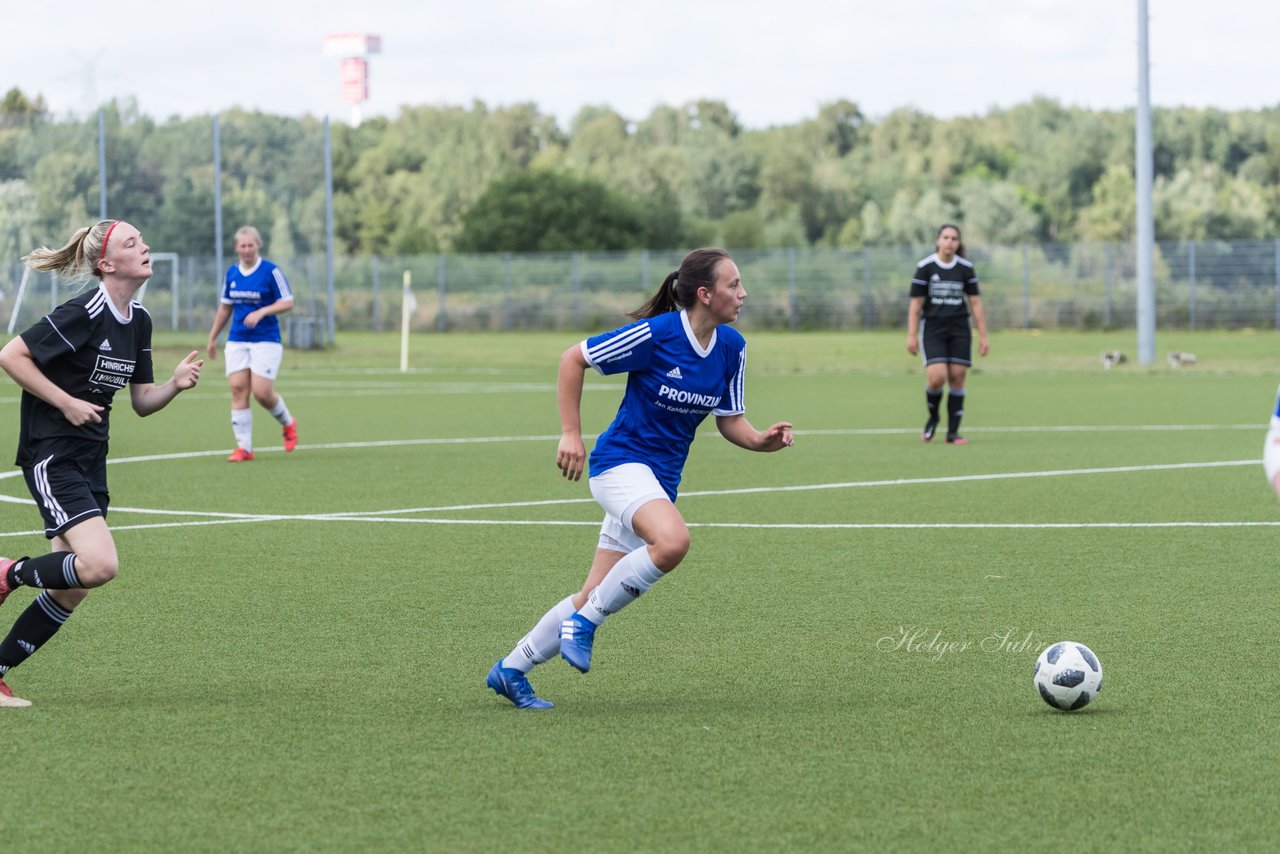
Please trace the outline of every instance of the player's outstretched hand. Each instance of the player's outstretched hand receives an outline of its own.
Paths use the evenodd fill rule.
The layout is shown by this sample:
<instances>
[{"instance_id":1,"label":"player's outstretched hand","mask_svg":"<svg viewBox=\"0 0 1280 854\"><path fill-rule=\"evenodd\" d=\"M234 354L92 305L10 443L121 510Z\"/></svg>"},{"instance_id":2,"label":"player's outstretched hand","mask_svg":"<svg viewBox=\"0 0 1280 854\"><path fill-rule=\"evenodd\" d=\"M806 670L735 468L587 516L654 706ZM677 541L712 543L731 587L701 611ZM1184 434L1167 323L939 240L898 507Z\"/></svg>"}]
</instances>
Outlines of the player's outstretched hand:
<instances>
[{"instance_id":1,"label":"player's outstretched hand","mask_svg":"<svg viewBox=\"0 0 1280 854\"><path fill-rule=\"evenodd\" d=\"M793 425L789 422L778 422L761 432L761 451L776 451L793 445L794 441L792 430Z\"/></svg>"},{"instance_id":2,"label":"player's outstretched hand","mask_svg":"<svg viewBox=\"0 0 1280 854\"><path fill-rule=\"evenodd\" d=\"M192 388L197 385L201 369L204 364L204 359L197 359L198 351L192 351L178 365L173 374L173 380L176 388L180 391Z\"/></svg>"}]
</instances>

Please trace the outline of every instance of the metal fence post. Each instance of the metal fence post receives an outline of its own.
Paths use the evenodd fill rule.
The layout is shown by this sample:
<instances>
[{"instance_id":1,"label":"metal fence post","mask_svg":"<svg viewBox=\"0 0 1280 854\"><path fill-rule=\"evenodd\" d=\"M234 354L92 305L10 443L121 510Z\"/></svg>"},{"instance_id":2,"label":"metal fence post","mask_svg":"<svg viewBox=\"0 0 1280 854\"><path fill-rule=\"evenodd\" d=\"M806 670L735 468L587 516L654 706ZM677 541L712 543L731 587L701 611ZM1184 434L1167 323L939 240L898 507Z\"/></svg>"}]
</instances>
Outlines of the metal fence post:
<instances>
[{"instance_id":1,"label":"metal fence post","mask_svg":"<svg viewBox=\"0 0 1280 854\"><path fill-rule=\"evenodd\" d=\"M514 321L513 314L512 289L513 282L512 269L512 257L510 252L505 252L504 257L504 329L512 330Z\"/></svg>"},{"instance_id":2,"label":"metal fence post","mask_svg":"<svg viewBox=\"0 0 1280 854\"><path fill-rule=\"evenodd\" d=\"M372 316L373 329L378 332L382 332L382 308L380 298L380 255L374 254L371 258Z\"/></svg>"},{"instance_id":3,"label":"metal fence post","mask_svg":"<svg viewBox=\"0 0 1280 854\"><path fill-rule=\"evenodd\" d=\"M1112 259L1111 244L1104 244L1104 281L1105 295L1104 318L1104 329L1112 329L1113 318L1112 314L1113 306L1112 283Z\"/></svg>"},{"instance_id":4,"label":"metal fence post","mask_svg":"<svg viewBox=\"0 0 1280 854\"><path fill-rule=\"evenodd\" d=\"M333 176L331 131L329 118L326 114L323 121L323 164L324 168L325 228L326 261L325 266L326 300L326 342L331 345L336 344L336 305L334 261L334 226Z\"/></svg>"},{"instance_id":5,"label":"metal fence post","mask_svg":"<svg viewBox=\"0 0 1280 854\"><path fill-rule=\"evenodd\" d=\"M1022 250L1023 272L1023 329L1030 328L1031 323L1030 314L1030 285L1029 262L1029 249L1027 245L1023 243Z\"/></svg>"},{"instance_id":6,"label":"metal fence post","mask_svg":"<svg viewBox=\"0 0 1280 854\"><path fill-rule=\"evenodd\" d=\"M573 300L573 323L575 328L580 328L582 310L581 301L582 297L581 290L581 252L574 252L571 257L571 277Z\"/></svg>"},{"instance_id":7,"label":"metal fence post","mask_svg":"<svg viewBox=\"0 0 1280 854\"><path fill-rule=\"evenodd\" d=\"M219 116L215 114L212 119L214 219L215 266L215 275L220 285L226 270L223 264L223 227L221 144L221 137Z\"/></svg>"},{"instance_id":8,"label":"metal fence post","mask_svg":"<svg viewBox=\"0 0 1280 854\"><path fill-rule=\"evenodd\" d=\"M108 202L108 190L106 152L106 136L104 111L100 109L98 113L98 160L99 172L100 220L107 220Z\"/></svg>"},{"instance_id":9,"label":"metal fence post","mask_svg":"<svg viewBox=\"0 0 1280 854\"><path fill-rule=\"evenodd\" d=\"M872 287L872 268L869 249L864 247L862 251L864 286L863 311L863 327L869 329L872 325L873 298Z\"/></svg>"},{"instance_id":10,"label":"metal fence post","mask_svg":"<svg viewBox=\"0 0 1280 854\"><path fill-rule=\"evenodd\" d=\"M788 294L789 312L788 325L791 330L795 330L797 326L797 304L796 281L796 249L793 247L788 249L787 255L788 263Z\"/></svg>"},{"instance_id":11,"label":"metal fence post","mask_svg":"<svg viewBox=\"0 0 1280 854\"><path fill-rule=\"evenodd\" d=\"M1280 238L1276 238L1274 246L1274 267L1276 286L1276 318L1275 322L1276 328L1280 328Z\"/></svg>"},{"instance_id":12,"label":"metal fence post","mask_svg":"<svg viewBox=\"0 0 1280 854\"><path fill-rule=\"evenodd\" d=\"M446 256L441 252L438 256L437 273L438 310L437 317L437 331L442 333L446 331Z\"/></svg>"},{"instance_id":13,"label":"metal fence post","mask_svg":"<svg viewBox=\"0 0 1280 854\"><path fill-rule=\"evenodd\" d=\"M1196 243L1193 239L1189 244L1188 251L1189 302L1189 328L1193 331L1196 327Z\"/></svg>"}]
</instances>

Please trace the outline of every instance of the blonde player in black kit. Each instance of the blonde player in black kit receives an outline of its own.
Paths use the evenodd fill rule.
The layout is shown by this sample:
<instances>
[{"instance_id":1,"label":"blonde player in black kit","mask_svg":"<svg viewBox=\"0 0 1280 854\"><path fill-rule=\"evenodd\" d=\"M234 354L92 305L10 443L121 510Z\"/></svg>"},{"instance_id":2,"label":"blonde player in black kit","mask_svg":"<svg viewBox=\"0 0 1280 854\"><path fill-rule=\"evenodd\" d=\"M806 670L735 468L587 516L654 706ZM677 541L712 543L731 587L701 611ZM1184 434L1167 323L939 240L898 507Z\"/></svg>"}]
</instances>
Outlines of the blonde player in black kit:
<instances>
[{"instance_id":1,"label":"blonde player in black kit","mask_svg":"<svg viewBox=\"0 0 1280 854\"><path fill-rule=\"evenodd\" d=\"M913 355L921 354L926 368L926 400L929 416L922 433L923 442L931 442L937 429L944 385L949 386L947 443L960 445L968 442L958 431L964 412L966 374L972 360L972 335L970 327L970 312L979 334L978 354L985 357L989 351L987 329L976 270L966 258L959 227L947 223L939 228L935 243L936 252L920 261L911 282L908 318L907 351Z\"/></svg>"},{"instance_id":2,"label":"blonde player in black kit","mask_svg":"<svg viewBox=\"0 0 1280 854\"><path fill-rule=\"evenodd\" d=\"M64 303L0 349L0 367L23 389L17 461L42 515L53 552L34 558L0 559L0 604L19 586L42 589L0 643L0 708L30 706L29 701L15 697L3 678L50 639L93 588L107 583L119 573L117 550L105 520L109 501L106 472L110 410L114 394L128 385L132 409L142 417L163 409L178 393L196 386L203 363L195 350L179 363L168 382L154 384L151 347L152 321L146 310L133 297L152 274L149 249L137 228L121 220L106 220L77 231L62 249L37 249L24 259L31 268L73 279L97 278L97 286Z\"/></svg>"}]
</instances>

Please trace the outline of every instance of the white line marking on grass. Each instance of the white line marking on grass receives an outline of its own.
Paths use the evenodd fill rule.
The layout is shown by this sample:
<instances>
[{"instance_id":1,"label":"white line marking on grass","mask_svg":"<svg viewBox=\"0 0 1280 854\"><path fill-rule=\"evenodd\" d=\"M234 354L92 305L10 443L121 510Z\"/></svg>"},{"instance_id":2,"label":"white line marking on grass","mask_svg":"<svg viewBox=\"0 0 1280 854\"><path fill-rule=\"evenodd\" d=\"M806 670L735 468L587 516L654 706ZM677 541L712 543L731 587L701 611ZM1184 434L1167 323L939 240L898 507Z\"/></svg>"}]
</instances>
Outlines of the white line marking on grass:
<instances>
[{"instance_id":1,"label":"white line marking on grass","mask_svg":"<svg viewBox=\"0 0 1280 854\"><path fill-rule=\"evenodd\" d=\"M359 521L425 524L489 525L593 526L595 521L453 519L407 519L406 515L494 509L544 507L577 504L595 504L592 498L566 498L529 501L492 502L310 514L242 514L208 511L113 506L112 512L184 517L181 521L112 526L114 531L280 521ZM985 481L1183 470L1259 465L1258 459L943 476L690 491L684 493L685 498ZM1280 522L1188 522L1088 523L801 523L791 524L737 523L691 523L691 527L810 529L992 529L1216 527L1272 527ZM508 443L513 442L548 442L558 440L558 435L433 438L311 444L302 446L309 450ZM1159 425L1143 427L1004 428L1006 432L1118 430L1178 430L1257 429L1255 425ZM178 452L111 459L109 464L178 460L223 455L223 450ZM809 435L864 435L917 432L910 430L865 430L809 431ZM34 505L30 498L0 495L0 503ZM0 537L39 535L38 531L0 532ZM0 480L20 476L20 470L0 472ZM276 446L263 451L282 450Z\"/></svg>"},{"instance_id":2,"label":"white line marking on grass","mask_svg":"<svg viewBox=\"0 0 1280 854\"><path fill-rule=\"evenodd\" d=\"M966 431L968 435L1007 433L1102 432L1167 432L1233 430L1257 430L1262 433L1266 432L1256 424L1202 424L1198 425L1081 425L982 427ZM919 428L850 428L846 429L828 429L792 430L796 436L835 436L920 434Z\"/></svg>"},{"instance_id":3,"label":"white line marking on grass","mask_svg":"<svg viewBox=\"0 0 1280 854\"><path fill-rule=\"evenodd\" d=\"M1280 527L1280 521L1234 522L1183 521L1179 522L1085 523L767 523L688 523L691 528L709 528L796 530L1037 530L1135 529L1271 528ZM128 525L112 525L113 532L281 521L360 522L441 525L491 526L586 527L598 528L600 523L595 521L520 520L498 519L409 519L394 517L328 515L268 516ZM22 532L2 532L0 538L43 535L42 529Z\"/></svg>"}]
</instances>

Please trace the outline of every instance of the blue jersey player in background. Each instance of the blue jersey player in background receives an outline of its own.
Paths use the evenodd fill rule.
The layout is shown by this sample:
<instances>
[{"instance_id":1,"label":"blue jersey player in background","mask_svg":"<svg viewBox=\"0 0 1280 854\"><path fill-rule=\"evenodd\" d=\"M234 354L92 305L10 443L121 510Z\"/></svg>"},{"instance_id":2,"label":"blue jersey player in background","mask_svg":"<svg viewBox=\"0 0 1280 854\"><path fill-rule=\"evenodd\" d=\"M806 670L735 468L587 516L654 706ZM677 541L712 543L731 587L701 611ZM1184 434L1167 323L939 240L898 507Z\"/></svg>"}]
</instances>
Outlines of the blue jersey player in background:
<instances>
[{"instance_id":1,"label":"blue jersey player in background","mask_svg":"<svg viewBox=\"0 0 1280 854\"><path fill-rule=\"evenodd\" d=\"M262 238L254 226L244 226L236 231L235 242L239 262L228 269L207 345L209 359L217 359L219 333L230 319L231 325L225 349L226 371L232 394L231 424L237 447L226 459L231 462L253 461L253 412L250 405L250 395L282 425L284 451L292 452L298 443L297 422L273 387L284 355L278 316L292 309L294 302L289 284L279 267L261 256Z\"/></svg>"},{"instance_id":2,"label":"blue jersey player in background","mask_svg":"<svg viewBox=\"0 0 1280 854\"><path fill-rule=\"evenodd\" d=\"M587 339L561 355L558 379L558 402L562 428L556 462L565 479L580 480L587 457L582 437L580 408L585 372L590 366L604 374L628 373L626 389L618 414L597 440L590 457L590 489L606 513L592 565L581 591L558 602L488 675L486 684L521 709L551 708L552 704L537 697L526 675L536 665L560 653L576 670L589 671L595 633L606 618L628 605L681 563L690 548L689 531L675 503L685 460L699 424L713 413L720 433L731 442L750 451L772 452L793 445L792 424L780 421L759 432L745 418L744 389L746 346L742 335L727 325L737 319L746 295L737 266L723 249L700 249L689 253L644 306L631 315L637 322Z\"/></svg>"}]
</instances>

